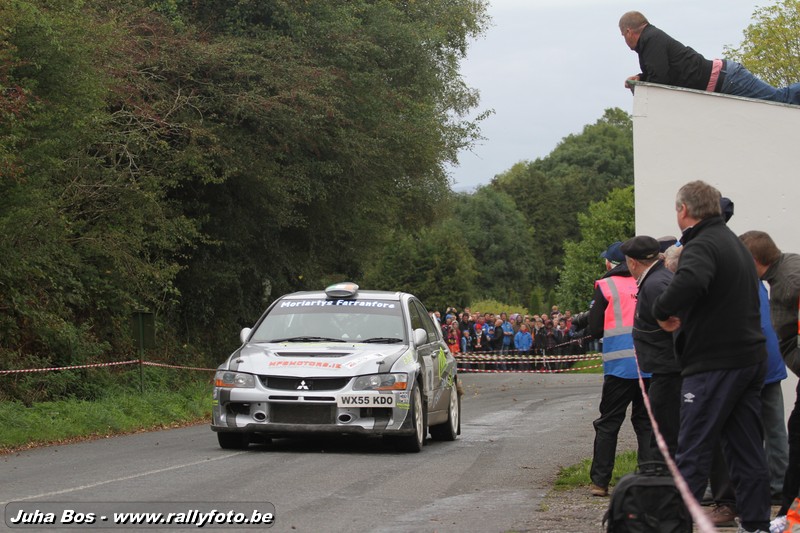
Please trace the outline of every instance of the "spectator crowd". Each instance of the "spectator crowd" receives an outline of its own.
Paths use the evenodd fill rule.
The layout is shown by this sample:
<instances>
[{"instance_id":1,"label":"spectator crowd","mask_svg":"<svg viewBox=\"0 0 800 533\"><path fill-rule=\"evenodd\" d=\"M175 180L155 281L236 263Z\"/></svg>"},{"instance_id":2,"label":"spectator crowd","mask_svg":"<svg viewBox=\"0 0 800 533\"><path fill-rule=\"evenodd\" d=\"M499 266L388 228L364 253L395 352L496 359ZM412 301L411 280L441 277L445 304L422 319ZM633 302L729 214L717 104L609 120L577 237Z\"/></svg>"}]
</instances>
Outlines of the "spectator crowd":
<instances>
[{"instance_id":1,"label":"spectator crowd","mask_svg":"<svg viewBox=\"0 0 800 533\"><path fill-rule=\"evenodd\" d=\"M483 353L525 355L570 355L586 353L587 347L584 330L576 328L571 310L561 312L558 305L554 305L551 311L533 315L503 312L499 314L471 311L468 307L459 313L454 307L448 308L443 318L438 311L434 313L441 324L443 336L453 353Z\"/></svg>"}]
</instances>

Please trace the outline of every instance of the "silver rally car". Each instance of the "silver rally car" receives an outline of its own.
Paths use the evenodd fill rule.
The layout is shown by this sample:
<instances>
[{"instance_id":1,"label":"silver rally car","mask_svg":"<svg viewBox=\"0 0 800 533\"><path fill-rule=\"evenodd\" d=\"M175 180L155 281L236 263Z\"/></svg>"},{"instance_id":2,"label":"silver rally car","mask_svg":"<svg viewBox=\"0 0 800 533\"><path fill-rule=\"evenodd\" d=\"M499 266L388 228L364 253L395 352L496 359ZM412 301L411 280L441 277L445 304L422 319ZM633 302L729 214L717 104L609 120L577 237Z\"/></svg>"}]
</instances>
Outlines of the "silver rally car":
<instances>
[{"instance_id":1,"label":"silver rally car","mask_svg":"<svg viewBox=\"0 0 800 533\"><path fill-rule=\"evenodd\" d=\"M282 296L271 305L252 329L246 327L240 334L242 345L218 369L215 376L212 430L216 432L221 448L244 449L254 440L264 442L272 437L322 433L382 435L393 440L405 451L420 452L429 432L434 440L454 441L460 432L460 401L456 362L443 339L440 328L415 296L401 292L361 291L354 283L341 283L317 292L300 292Z\"/></svg>"}]
</instances>

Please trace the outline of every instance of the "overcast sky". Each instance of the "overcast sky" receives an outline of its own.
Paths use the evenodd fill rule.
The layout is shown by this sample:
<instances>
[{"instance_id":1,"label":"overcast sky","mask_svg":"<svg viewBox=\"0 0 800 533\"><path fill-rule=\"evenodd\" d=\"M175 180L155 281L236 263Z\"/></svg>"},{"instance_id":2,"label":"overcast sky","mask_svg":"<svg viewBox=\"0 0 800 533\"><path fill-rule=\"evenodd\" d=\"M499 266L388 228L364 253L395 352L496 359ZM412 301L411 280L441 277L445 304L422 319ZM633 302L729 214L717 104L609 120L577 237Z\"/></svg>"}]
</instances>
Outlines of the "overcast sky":
<instances>
[{"instance_id":1,"label":"overcast sky","mask_svg":"<svg viewBox=\"0 0 800 533\"><path fill-rule=\"evenodd\" d=\"M627 0L490 0L489 11L493 22L483 37L473 42L462 65L462 72L467 84L481 92L480 109L493 109L495 113L481 123L484 139L470 151L461 152L459 166L451 169L455 191L473 190L520 161L547 156L565 136L580 133L584 126L595 123L607 108L618 107L630 113L632 109L632 94L622 86L626 77L639 72L637 55L626 46L618 28L619 17L626 11L639 10L656 26L709 59L722 56L724 45L738 46L756 8L775 4L775 0L641 0L638 4Z\"/></svg>"}]
</instances>

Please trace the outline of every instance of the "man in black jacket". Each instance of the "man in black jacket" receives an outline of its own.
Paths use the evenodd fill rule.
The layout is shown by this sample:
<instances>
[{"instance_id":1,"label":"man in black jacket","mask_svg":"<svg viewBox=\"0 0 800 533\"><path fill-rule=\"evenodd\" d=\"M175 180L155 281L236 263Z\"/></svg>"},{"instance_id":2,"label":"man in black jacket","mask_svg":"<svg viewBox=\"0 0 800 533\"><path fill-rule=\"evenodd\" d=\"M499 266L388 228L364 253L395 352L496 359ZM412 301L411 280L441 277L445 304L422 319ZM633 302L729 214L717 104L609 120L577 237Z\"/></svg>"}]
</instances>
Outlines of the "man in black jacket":
<instances>
[{"instance_id":1,"label":"man in black jacket","mask_svg":"<svg viewBox=\"0 0 800 533\"><path fill-rule=\"evenodd\" d=\"M792 253L782 253L768 233L761 231L749 231L739 237L752 254L758 275L770 284L770 309L773 325L778 338L781 354L786 364L796 375L800 375L800 322L798 315L798 303L800 299L800 255ZM800 384L798 384L796 400L788 421L789 460L784 480L782 505L777 516L785 516L794 499L800 495Z\"/></svg>"},{"instance_id":2,"label":"man in black jacket","mask_svg":"<svg viewBox=\"0 0 800 533\"><path fill-rule=\"evenodd\" d=\"M743 531L767 531L769 527L770 501L769 475L763 447L760 394L764 379L767 357L765 339L760 327L758 280L752 256L737 237L726 225L721 215L719 191L701 180L683 185L676 198L677 222L683 233L681 239L683 251L672 282L653 304L653 315L664 330L671 332L680 329L674 341L683 376L681 417L676 462L691 491L698 500L702 497L709 475L714 446L722 439L723 449L735 490Z\"/></svg>"},{"instance_id":3,"label":"man in black jacket","mask_svg":"<svg viewBox=\"0 0 800 533\"><path fill-rule=\"evenodd\" d=\"M643 81L706 91L793 104L800 104L800 83L796 83L784 88L778 89L759 79L738 62L720 59L709 60L691 48L684 45L653 25L640 12L633 11L623 14L619 22L620 31L628 47L638 53L641 72L637 75L629 77L624 84L628 88L632 88L629 81Z\"/></svg>"},{"instance_id":4,"label":"man in black jacket","mask_svg":"<svg viewBox=\"0 0 800 533\"><path fill-rule=\"evenodd\" d=\"M638 290L633 329L633 339L639 365L642 371L652 374L648 391L653 414L669 450L669 454L674 458L677 445L680 416L682 378L680 374L680 367L675 356L672 334L661 329L652 313L652 305L656 297L662 293L671 282L673 275L664 265L660 258L660 243L652 237L641 235L628 240L622 244L621 249L626 258L626 262L631 275L637 280ZM652 448L658 450L655 433L652 438Z\"/></svg>"}]
</instances>

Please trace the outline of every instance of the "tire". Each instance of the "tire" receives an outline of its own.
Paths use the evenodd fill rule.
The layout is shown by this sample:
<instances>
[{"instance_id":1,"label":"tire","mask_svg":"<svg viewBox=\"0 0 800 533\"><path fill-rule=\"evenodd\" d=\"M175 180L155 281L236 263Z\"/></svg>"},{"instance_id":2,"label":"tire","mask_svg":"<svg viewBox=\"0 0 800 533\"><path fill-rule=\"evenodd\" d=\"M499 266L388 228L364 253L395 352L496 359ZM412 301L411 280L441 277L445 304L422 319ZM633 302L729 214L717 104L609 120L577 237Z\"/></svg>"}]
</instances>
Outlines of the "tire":
<instances>
[{"instance_id":1,"label":"tire","mask_svg":"<svg viewBox=\"0 0 800 533\"><path fill-rule=\"evenodd\" d=\"M250 435L246 433L222 432L217 432L218 441L221 448L226 449L244 450L248 448L250 443Z\"/></svg>"},{"instance_id":2,"label":"tire","mask_svg":"<svg viewBox=\"0 0 800 533\"><path fill-rule=\"evenodd\" d=\"M461 397L458 393L457 383L455 380L449 391L450 395L448 407L448 421L442 424L430 427L431 439L438 441L454 441L461 432Z\"/></svg>"},{"instance_id":3,"label":"tire","mask_svg":"<svg viewBox=\"0 0 800 533\"><path fill-rule=\"evenodd\" d=\"M396 437L396 443L401 450L410 453L417 453L421 451L425 443L427 433L425 408L423 404L422 397L418 382L412 391L412 395L409 415L411 416L414 432L412 435Z\"/></svg>"}]
</instances>

